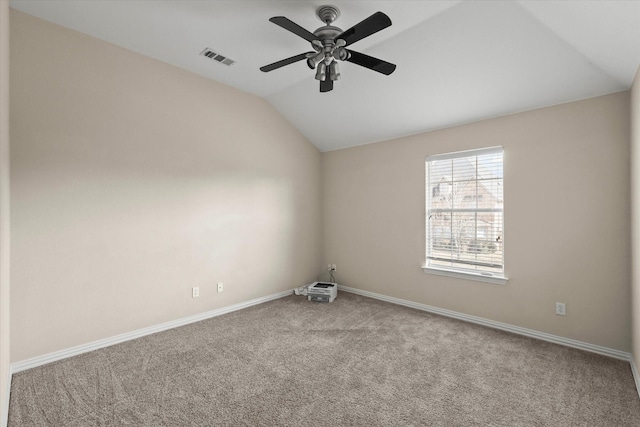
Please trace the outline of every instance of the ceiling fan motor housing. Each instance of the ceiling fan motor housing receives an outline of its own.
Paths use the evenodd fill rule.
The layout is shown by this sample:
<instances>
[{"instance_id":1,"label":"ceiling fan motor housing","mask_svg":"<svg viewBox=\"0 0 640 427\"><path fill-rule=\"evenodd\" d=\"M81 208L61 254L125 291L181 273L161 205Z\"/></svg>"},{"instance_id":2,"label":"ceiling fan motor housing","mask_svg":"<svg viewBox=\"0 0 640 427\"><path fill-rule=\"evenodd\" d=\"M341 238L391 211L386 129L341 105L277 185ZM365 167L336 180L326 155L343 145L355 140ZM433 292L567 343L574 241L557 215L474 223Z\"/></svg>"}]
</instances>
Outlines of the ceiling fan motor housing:
<instances>
[{"instance_id":1,"label":"ceiling fan motor housing","mask_svg":"<svg viewBox=\"0 0 640 427\"><path fill-rule=\"evenodd\" d=\"M312 43L312 47L318 52L322 51L324 54L324 61L327 66L333 61L334 57L334 51L336 47L335 37L343 32L340 28L328 25L323 27L318 28L313 34L321 41L322 47L317 44Z\"/></svg>"},{"instance_id":2,"label":"ceiling fan motor housing","mask_svg":"<svg viewBox=\"0 0 640 427\"><path fill-rule=\"evenodd\" d=\"M325 5L320 7L316 10L316 14L320 20L326 24L326 25L315 30L313 34L321 41L322 47L317 44L312 43L312 47L320 53L321 49L324 53L324 63L328 66L335 59L345 60L347 56L347 51L341 52L342 48L336 51L336 46L335 39L338 35L343 33L343 30L330 24L340 16L340 12L337 7L330 5Z\"/></svg>"},{"instance_id":3,"label":"ceiling fan motor housing","mask_svg":"<svg viewBox=\"0 0 640 427\"><path fill-rule=\"evenodd\" d=\"M326 45L327 42L331 42L333 45L335 37L344 32L340 28L333 26L328 25L319 28L315 30L313 34Z\"/></svg>"}]
</instances>

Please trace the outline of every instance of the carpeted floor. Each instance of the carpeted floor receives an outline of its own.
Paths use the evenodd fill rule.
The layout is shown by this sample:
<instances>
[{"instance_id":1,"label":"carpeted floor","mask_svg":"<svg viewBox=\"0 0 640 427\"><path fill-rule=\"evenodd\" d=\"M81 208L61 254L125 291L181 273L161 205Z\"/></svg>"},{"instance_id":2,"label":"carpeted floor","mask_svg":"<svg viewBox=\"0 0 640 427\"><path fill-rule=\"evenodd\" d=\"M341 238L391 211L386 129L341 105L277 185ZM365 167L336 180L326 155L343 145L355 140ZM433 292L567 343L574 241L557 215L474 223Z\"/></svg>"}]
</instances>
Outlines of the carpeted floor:
<instances>
[{"instance_id":1,"label":"carpeted floor","mask_svg":"<svg viewBox=\"0 0 640 427\"><path fill-rule=\"evenodd\" d=\"M226 315L163 332L15 374L12 383L9 426L269 426L640 426L640 402L628 363L343 292L332 304L312 303L294 295Z\"/></svg>"}]
</instances>

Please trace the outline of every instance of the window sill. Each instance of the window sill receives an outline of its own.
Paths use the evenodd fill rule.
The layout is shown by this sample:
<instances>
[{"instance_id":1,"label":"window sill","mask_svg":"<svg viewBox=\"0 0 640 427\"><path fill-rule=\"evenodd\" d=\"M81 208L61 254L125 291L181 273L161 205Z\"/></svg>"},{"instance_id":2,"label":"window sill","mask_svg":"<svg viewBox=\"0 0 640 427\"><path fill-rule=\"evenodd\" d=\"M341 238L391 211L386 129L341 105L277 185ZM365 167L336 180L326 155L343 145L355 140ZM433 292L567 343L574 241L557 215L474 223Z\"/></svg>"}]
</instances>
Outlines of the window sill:
<instances>
[{"instance_id":1,"label":"window sill","mask_svg":"<svg viewBox=\"0 0 640 427\"><path fill-rule=\"evenodd\" d=\"M457 278L472 280L490 283L495 284L504 285L508 282L508 278L499 276L489 276L478 273L467 272L442 269L432 267L423 266L421 267L425 273L438 275Z\"/></svg>"}]
</instances>

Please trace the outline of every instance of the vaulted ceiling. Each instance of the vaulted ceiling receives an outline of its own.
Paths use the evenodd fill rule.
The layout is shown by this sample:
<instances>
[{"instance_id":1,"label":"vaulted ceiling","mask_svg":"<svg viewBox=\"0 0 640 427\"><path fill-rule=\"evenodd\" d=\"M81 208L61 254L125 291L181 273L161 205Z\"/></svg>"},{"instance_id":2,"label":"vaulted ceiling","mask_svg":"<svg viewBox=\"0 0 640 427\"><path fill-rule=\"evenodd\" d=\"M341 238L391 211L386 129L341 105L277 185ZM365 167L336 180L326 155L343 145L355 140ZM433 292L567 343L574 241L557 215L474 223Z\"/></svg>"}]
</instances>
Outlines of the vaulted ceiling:
<instances>
[{"instance_id":1,"label":"vaulted ceiling","mask_svg":"<svg viewBox=\"0 0 640 427\"><path fill-rule=\"evenodd\" d=\"M640 1L395 1L330 1L341 10L341 16L332 24L345 30L379 10L389 15L394 25L354 44L353 49L398 65L396 71L389 77L348 62L341 63L341 78L330 92L320 94L315 73L302 61L264 74L258 67L310 50L310 43L267 20L274 16L284 16L312 32L323 24L314 13L325 1L252 0L210 1L176 0L119 0L73 1L11 0L11 7L265 98L322 152L359 145L532 109L627 90L640 63ZM199 55L206 46L236 61L229 67Z\"/></svg>"}]
</instances>

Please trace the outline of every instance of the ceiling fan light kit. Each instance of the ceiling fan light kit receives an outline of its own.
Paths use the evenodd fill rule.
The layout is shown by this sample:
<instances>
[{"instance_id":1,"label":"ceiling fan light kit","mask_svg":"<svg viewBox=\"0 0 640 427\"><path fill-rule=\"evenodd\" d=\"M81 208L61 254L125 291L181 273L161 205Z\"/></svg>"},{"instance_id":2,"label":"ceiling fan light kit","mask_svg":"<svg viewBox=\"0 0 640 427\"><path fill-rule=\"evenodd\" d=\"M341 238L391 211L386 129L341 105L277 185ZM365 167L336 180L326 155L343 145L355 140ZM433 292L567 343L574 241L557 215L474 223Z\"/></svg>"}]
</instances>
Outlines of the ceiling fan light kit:
<instances>
[{"instance_id":1,"label":"ceiling fan light kit","mask_svg":"<svg viewBox=\"0 0 640 427\"><path fill-rule=\"evenodd\" d=\"M326 25L317 29L312 33L287 18L282 16L272 17L270 21L310 42L314 51L304 53L261 67L261 71L268 72L305 59L309 68L316 70L315 79L320 81L320 92L330 92L333 88L333 82L340 79L341 75L337 61L347 61L389 76L395 69L397 65L345 48L348 46L391 25L391 21L388 16L381 12L377 12L345 31L337 27L330 25L341 15L339 10L336 6L326 5L318 8L315 15Z\"/></svg>"}]
</instances>

